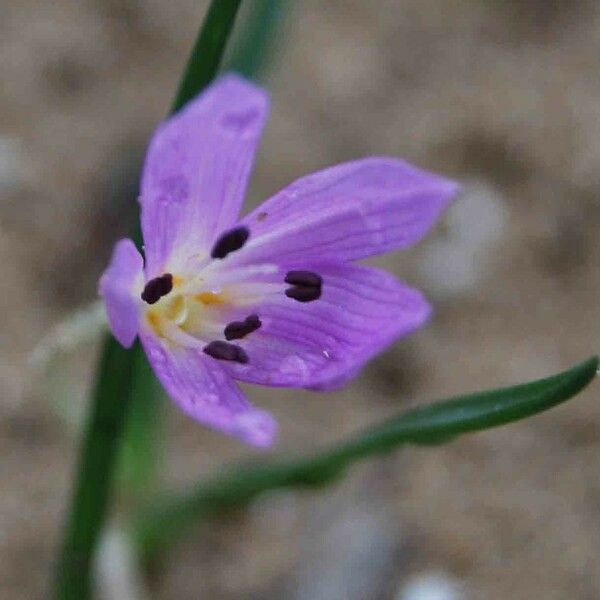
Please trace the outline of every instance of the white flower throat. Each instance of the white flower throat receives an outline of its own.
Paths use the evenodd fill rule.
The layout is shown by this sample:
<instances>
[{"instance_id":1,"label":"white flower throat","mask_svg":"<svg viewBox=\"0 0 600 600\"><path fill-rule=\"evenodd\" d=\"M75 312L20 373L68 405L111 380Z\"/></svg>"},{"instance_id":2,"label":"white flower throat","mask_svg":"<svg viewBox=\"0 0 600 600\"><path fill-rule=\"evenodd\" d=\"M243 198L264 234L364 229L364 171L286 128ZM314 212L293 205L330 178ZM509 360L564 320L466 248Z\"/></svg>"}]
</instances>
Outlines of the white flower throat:
<instances>
[{"instance_id":1,"label":"white flower throat","mask_svg":"<svg viewBox=\"0 0 600 600\"><path fill-rule=\"evenodd\" d=\"M244 227L238 227L223 234L214 245L211 254L211 260L203 261L198 271L192 276L165 273L147 282L140 297L148 306L145 312L146 322L158 337L171 344L198 348L215 359L246 363L250 360L245 350L230 340L241 340L262 327L260 316L253 312L235 320L230 319L244 307L257 306L269 295L285 293L287 297L300 302L310 302L321 297L322 276L310 271L288 271L281 282L252 281L254 277L275 274L279 269L275 264L265 264L223 269L221 261L230 253L241 249L249 238L249 230Z\"/></svg>"}]
</instances>

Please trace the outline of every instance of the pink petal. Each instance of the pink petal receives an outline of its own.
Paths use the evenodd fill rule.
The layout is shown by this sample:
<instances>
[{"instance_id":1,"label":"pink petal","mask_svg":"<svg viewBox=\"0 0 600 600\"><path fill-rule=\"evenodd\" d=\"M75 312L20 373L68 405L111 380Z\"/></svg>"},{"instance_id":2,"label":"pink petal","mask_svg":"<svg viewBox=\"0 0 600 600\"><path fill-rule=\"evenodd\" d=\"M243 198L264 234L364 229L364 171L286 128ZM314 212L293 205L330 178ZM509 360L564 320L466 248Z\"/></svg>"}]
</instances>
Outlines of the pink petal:
<instances>
[{"instance_id":1,"label":"pink petal","mask_svg":"<svg viewBox=\"0 0 600 600\"><path fill-rule=\"evenodd\" d=\"M216 237L236 221L244 196L255 153L268 111L268 97L264 90L233 75L227 75L218 80L177 114L161 125L154 135L147 154L141 186L142 226L144 238L148 278L160 275L173 251L182 247L190 254L209 251Z\"/></svg>"},{"instance_id":2,"label":"pink petal","mask_svg":"<svg viewBox=\"0 0 600 600\"><path fill-rule=\"evenodd\" d=\"M133 343L137 334L141 303L140 296L143 278L143 259L132 241L128 239L122 239L115 245L110 264L100 279L99 284L99 293L103 297L111 330L116 339L125 347L129 348Z\"/></svg>"},{"instance_id":3,"label":"pink petal","mask_svg":"<svg viewBox=\"0 0 600 600\"><path fill-rule=\"evenodd\" d=\"M302 264L302 268L320 274L323 279L321 298L304 304L280 294L269 296L265 302L250 309L260 317L262 327L237 342L249 356L248 364L227 363L223 366L235 377L244 381L266 385L333 389L339 387L355 376L366 362L398 338L411 332L425 323L430 313L429 305L418 291L408 287L386 272L347 263L329 264Z\"/></svg>"},{"instance_id":4,"label":"pink petal","mask_svg":"<svg viewBox=\"0 0 600 600\"><path fill-rule=\"evenodd\" d=\"M219 363L207 357L202 351L177 347L171 347L149 332L141 332L140 337L151 365L168 394L185 413L196 420L210 427L239 438L252 445L259 447L268 447L273 443L278 425L269 413L253 408L237 385L223 369Z\"/></svg>"},{"instance_id":5,"label":"pink petal","mask_svg":"<svg viewBox=\"0 0 600 600\"><path fill-rule=\"evenodd\" d=\"M306 260L349 261L412 245L421 239L434 224L459 188L455 183L393 158L367 158L329 168L300 179L265 202L241 221L250 229L250 240L237 260L246 263L272 260L276 256L281 262Z\"/></svg>"}]
</instances>

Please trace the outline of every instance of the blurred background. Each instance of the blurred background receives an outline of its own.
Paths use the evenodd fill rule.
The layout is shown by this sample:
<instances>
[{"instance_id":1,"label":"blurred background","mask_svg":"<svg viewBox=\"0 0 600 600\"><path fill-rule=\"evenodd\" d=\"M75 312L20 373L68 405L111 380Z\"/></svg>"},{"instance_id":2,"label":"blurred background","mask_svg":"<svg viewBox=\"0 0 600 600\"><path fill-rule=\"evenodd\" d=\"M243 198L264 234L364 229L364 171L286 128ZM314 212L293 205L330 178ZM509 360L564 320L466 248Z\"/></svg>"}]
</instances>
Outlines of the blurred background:
<instances>
[{"instance_id":1,"label":"blurred background","mask_svg":"<svg viewBox=\"0 0 600 600\"><path fill-rule=\"evenodd\" d=\"M252 400L274 412L282 426L276 454L303 453L413 405L461 392L510 384L552 374L598 350L600 264L600 4L594 1L444 0L303 0L286 4L278 39L259 78L273 93L273 109L248 197L249 208L302 174L348 159L374 154L395 155L462 181L466 191L430 237L412 251L390 255L378 262L425 292L436 308L429 327L394 345L344 391L329 394L249 388ZM0 315L0 468L0 598L10 600L45 598L65 506L69 496L80 430L100 339L94 290L115 240L132 229L140 166L150 133L166 113L207 4L196 0L22 0L0 2ZM232 516L198 524L169 554L159 573L143 584L130 572L128 551L118 527L127 494L120 494L99 562L104 600L271 599L322 600L597 599L600 595L600 406L597 385L567 405L525 422L466 437L443 447L404 449L354 467L343 481L322 491L277 492ZM223 465L256 456L252 450L194 424L166 401L160 408L161 481L172 490L198 481ZM55 328L78 311L77 321Z\"/></svg>"}]
</instances>

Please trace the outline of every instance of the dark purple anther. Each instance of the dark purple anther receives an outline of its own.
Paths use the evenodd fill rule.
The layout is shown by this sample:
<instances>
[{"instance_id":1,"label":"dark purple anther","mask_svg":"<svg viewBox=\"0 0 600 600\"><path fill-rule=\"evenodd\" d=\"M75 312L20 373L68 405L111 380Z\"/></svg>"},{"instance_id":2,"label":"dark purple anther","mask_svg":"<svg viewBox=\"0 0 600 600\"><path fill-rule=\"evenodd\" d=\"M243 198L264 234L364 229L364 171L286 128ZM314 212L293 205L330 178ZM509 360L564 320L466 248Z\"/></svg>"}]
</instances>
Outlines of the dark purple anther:
<instances>
[{"instance_id":1,"label":"dark purple anther","mask_svg":"<svg viewBox=\"0 0 600 600\"><path fill-rule=\"evenodd\" d=\"M300 286L296 286L289 288L285 291L285 295L290 298L292 298L300 302L308 302L319 299L321 295L321 288L317 288Z\"/></svg>"},{"instance_id":2,"label":"dark purple anther","mask_svg":"<svg viewBox=\"0 0 600 600\"><path fill-rule=\"evenodd\" d=\"M322 277L316 273L309 271L297 270L288 272L285 278L285 282L290 284L294 287L288 288L285 292L286 296L294 299L300 302L309 302L320 298L322 285Z\"/></svg>"},{"instance_id":3,"label":"dark purple anther","mask_svg":"<svg viewBox=\"0 0 600 600\"><path fill-rule=\"evenodd\" d=\"M214 245L211 253L211 257L221 259L229 254L242 248L248 239L250 234L249 230L245 227L241 226L224 233L218 239Z\"/></svg>"},{"instance_id":4,"label":"dark purple anther","mask_svg":"<svg viewBox=\"0 0 600 600\"><path fill-rule=\"evenodd\" d=\"M141 295L142 300L143 300L149 304L154 304L162 297L168 294L173 289L173 275L166 273L147 282Z\"/></svg>"},{"instance_id":5,"label":"dark purple anther","mask_svg":"<svg viewBox=\"0 0 600 600\"><path fill-rule=\"evenodd\" d=\"M204 352L215 359L236 362L243 364L248 363L248 356L244 350L239 346L223 341L217 340L211 342L203 348Z\"/></svg>"},{"instance_id":6,"label":"dark purple anther","mask_svg":"<svg viewBox=\"0 0 600 600\"><path fill-rule=\"evenodd\" d=\"M241 339L261 327L261 322L257 314L249 315L244 321L235 321L228 324L224 330L224 335L227 340Z\"/></svg>"}]
</instances>

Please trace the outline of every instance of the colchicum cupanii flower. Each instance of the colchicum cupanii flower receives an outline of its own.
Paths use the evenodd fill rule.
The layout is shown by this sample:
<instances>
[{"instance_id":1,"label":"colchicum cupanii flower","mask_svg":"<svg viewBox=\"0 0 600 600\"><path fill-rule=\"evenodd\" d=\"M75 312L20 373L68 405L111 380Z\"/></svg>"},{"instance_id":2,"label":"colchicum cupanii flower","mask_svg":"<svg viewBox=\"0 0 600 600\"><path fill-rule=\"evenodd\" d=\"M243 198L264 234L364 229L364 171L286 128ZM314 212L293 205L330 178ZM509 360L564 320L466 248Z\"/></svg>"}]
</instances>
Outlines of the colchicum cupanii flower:
<instances>
[{"instance_id":1,"label":"colchicum cupanii flower","mask_svg":"<svg viewBox=\"0 0 600 600\"><path fill-rule=\"evenodd\" d=\"M142 177L140 198L145 260L129 239L119 241L99 285L113 334L123 346L130 347L138 335L151 364L166 391L185 413L205 424L258 446L270 446L277 430L274 417L250 404L234 380L257 384L326 390L338 388L355 376L364 364L391 342L425 324L431 309L421 294L380 269L357 265L353 261L414 244L427 232L456 193L457 184L390 157L373 157L341 164L301 178L278 193L242 219L238 219L254 157L269 107L266 91L235 76L227 74L158 128L149 147Z\"/></svg>"}]
</instances>

